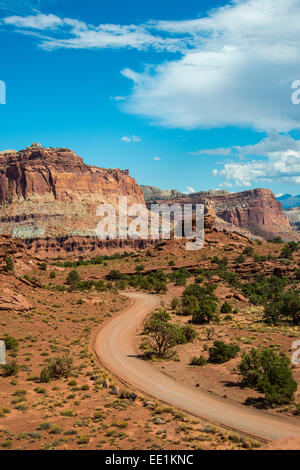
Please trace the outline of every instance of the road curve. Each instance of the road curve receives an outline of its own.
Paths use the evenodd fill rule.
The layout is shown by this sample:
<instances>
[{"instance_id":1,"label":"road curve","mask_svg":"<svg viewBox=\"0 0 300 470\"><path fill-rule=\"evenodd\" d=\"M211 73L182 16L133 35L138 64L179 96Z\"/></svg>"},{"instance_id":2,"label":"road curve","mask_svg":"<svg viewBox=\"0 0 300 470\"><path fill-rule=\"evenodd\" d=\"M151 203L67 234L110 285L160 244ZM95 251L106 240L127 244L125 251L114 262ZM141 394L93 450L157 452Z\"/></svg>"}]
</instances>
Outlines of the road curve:
<instances>
[{"instance_id":1,"label":"road curve","mask_svg":"<svg viewBox=\"0 0 300 470\"><path fill-rule=\"evenodd\" d=\"M287 417L277 416L242 405L236 404L230 401L182 384L152 367L150 363L137 358L136 339L137 330L141 323L148 314L160 305L160 299L154 295L139 293L128 293L127 295L135 301L133 306L108 321L100 331L96 339L94 347L98 358L105 368L124 381L136 388L154 397L193 414L257 437L269 440L286 438L292 436L300 436L300 426L296 421Z\"/></svg>"}]
</instances>

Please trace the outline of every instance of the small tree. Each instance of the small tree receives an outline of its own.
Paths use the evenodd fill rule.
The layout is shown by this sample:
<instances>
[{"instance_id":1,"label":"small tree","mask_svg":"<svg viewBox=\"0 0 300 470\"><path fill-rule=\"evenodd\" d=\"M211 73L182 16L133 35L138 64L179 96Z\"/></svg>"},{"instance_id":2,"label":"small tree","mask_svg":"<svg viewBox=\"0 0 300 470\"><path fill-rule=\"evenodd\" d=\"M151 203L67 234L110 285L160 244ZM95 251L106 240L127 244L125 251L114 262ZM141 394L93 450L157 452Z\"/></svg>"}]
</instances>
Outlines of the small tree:
<instances>
[{"instance_id":1,"label":"small tree","mask_svg":"<svg viewBox=\"0 0 300 470\"><path fill-rule=\"evenodd\" d=\"M182 306L181 311L182 315L194 315L197 311L199 307L199 302L196 296L192 295L187 295L183 297L182 302Z\"/></svg>"},{"instance_id":2,"label":"small tree","mask_svg":"<svg viewBox=\"0 0 300 470\"><path fill-rule=\"evenodd\" d=\"M155 346L154 346L157 356L161 358L165 356L168 350L173 347L176 343L176 332L172 324L155 318L150 318L150 319L145 326L145 331L154 341Z\"/></svg>"},{"instance_id":3,"label":"small tree","mask_svg":"<svg viewBox=\"0 0 300 470\"><path fill-rule=\"evenodd\" d=\"M267 324L278 325L276 324L287 323L297 326L300 325L300 299L299 295L296 291L291 290L279 296L271 302L265 306L264 320Z\"/></svg>"},{"instance_id":4,"label":"small tree","mask_svg":"<svg viewBox=\"0 0 300 470\"><path fill-rule=\"evenodd\" d=\"M212 299L208 298L203 298L205 299L201 301L200 300L198 309L194 312L192 319L192 322L196 324L202 324L209 323L213 320L217 320L216 310L217 312L217 305Z\"/></svg>"},{"instance_id":5,"label":"small tree","mask_svg":"<svg viewBox=\"0 0 300 470\"><path fill-rule=\"evenodd\" d=\"M74 269L68 273L67 279L67 283L74 287L80 282L80 277L78 271Z\"/></svg>"},{"instance_id":6,"label":"small tree","mask_svg":"<svg viewBox=\"0 0 300 470\"><path fill-rule=\"evenodd\" d=\"M243 353L241 362L238 366L244 383L250 387L258 390L264 393L265 397L265 402L268 406L288 404L294 400L294 394L297 389L297 384L293 378L292 371L289 358L283 353L278 354L271 348L266 348L259 350L253 349L248 353Z\"/></svg>"}]
</instances>

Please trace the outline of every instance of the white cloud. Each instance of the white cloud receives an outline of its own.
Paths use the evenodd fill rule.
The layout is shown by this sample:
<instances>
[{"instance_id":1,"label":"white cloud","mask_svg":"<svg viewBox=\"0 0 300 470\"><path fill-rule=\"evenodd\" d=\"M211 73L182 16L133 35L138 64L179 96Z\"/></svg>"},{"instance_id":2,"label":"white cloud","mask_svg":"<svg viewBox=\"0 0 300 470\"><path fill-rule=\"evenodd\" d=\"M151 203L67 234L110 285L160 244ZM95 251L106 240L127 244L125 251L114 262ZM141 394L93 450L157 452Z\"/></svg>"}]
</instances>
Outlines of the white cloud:
<instances>
[{"instance_id":1,"label":"white cloud","mask_svg":"<svg viewBox=\"0 0 300 470\"><path fill-rule=\"evenodd\" d=\"M13 26L23 29L17 31L18 33L29 34L31 29L36 29L42 31L49 29L55 29L59 27L58 31L50 37L46 37L41 34L33 36L39 37L41 47L47 50L52 50L58 48L83 49L116 48L130 47L140 50L151 48L158 51L166 50L171 52L175 52L186 47L186 38L165 37L161 37L156 30L152 33L153 27L146 24L135 25L103 24L97 26L90 24L71 18L59 18L53 15L45 15L41 13L37 13L36 15L7 17L2 19L3 24Z\"/></svg>"},{"instance_id":2,"label":"white cloud","mask_svg":"<svg viewBox=\"0 0 300 470\"><path fill-rule=\"evenodd\" d=\"M182 193L184 194L191 194L196 192L194 188L190 186L187 186L186 189L187 190Z\"/></svg>"},{"instance_id":3,"label":"white cloud","mask_svg":"<svg viewBox=\"0 0 300 470\"><path fill-rule=\"evenodd\" d=\"M155 161L160 161L161 159L161 158L157 156L152 159Z\"/></svg>"},{"instance_id":4,"label":"white cloud","mask_svg":"<svg viewBox=\"0 0 300 470\"><path fill-rule=\"evenodd\" d=\"M249 162L231 163L225 164L224 168L218 172L228 180L234 180L237 186L251 186L252 182L263 181L272 181L293 183L300 184L300 151L288 150L286 151L282 151L270 153L267 159L247 161Z\"/></svg>"},{"instance_id":5,"label":"white cloud","mask_svg":"<svg viewBox=\"0 0 300 470\"><path fill-rule=\"evenodd\" d=\"M212 173L215 176L224 176L228 184L230 180L235 182L236 186L245 186L249 187L254 182L278 181L279 182L300 183L300 140L295 140L288 135L276 134L271 134L256 144L244 146L236 146L228 148L230 157L239 157L240 162L230 162L225 164L221 170L214 169ZM252 156L260 157L255 160L249 160ZM249 161L240 161L246 157Z\"/></svg>"},{"instance_id":6,"label":"white cloud","mask_svg":"<svg viewBox=\"0 0 300 470\"><path fill-rule=\"evenodd\" d=\"M128 142L141 142L142 140L141 138L135 135L131 135L133 136L128 137L130 136L125 136L121 138L121 141Z\"/></svg>"},{"instance_id":7,"label":"white cloud","mask_svg":"<svg viewBox=\"0 0 300 470\"><path fill-rule=\"evenodd\" d=\"M195 193L195 189L193 187L189 186L186 187L186 188L189 193Z\"/></svg>"},{"instance_id":8,"label":"white cloud","mask_svg":"<svg viewBox=\"0 0 300 470\"><path fill-rule=\"evenodd\" d=\"M196 155L212 155L219 156L217 155L230 156L239 156L240 158L251 155L256 156L261 156L270 154L276 151L293 150L300 151L300 140L294 140L290 135L286 134L280 134L273 132L259 142L253 145L240 146L236 146L225 148L206 149L200 150L196 152L191 152L191 154Z\"/></svg>"},{"instance_id":9,"label":"white cloud","mask_svg":"<svg viewBox=\"0 0 300 470\"><path fill-rule=\"evenodd\" d=\"M292 104L292 82L300 78L300 56L299 52L300 36L300 0L233 0L225 6L213 9L206 16L184 21L150 21L146 23L125 25L111 24L92 25L73 18L60 18L54 15L37 14L23 17L15 16L2 19L2 26L19 28L15 32L34 36L41 47L47 50L58 48L87 49L114 48L133 48L141 50L180 52L182 57L152 66L147 65L142 73L126 68L122 71L123 75L133 81L133 93L122 109L128 112L148 117L155 122L168 127L189 129L234 126L250 127L258 130L286 132L300 127L299 113L300 107ZM226 155L226 149L219 149L220 155ZM210 156L212 148L205 152Z\"/></svg>"},{"instance_id":10,"label":"white cloud","mask_svg":"<svg viewBox=\"0 0 300 470\"><path fill-rule=\"evenodd\" d=\"M174 22L167 21L152 23L159 30L164 30L166 34L180 35L192 38L189 52L185 51L182 58L155 66L135 76L133 93L125 109L130 112L151 118L155 122L166 126L189 129L234 126L251 127L260 130L272 130L286 131L299 127L299 115L300 109L291 102L291 82L299 77L300 63L299 47L300 39L300 0L236 0L225 7L215 9L207 16L190 21Z\"/></svg>"},{"instance_id":11,"label":"white cloud","mask_svg":"<svg viewBox=\"0 0 300 470\"><path fill-rule=\"evenodd\" d=\"M278 198L284 195L282 194L284 193L279 193L274 196L277 198Z\"/></svg>"},{"instance_id":12,"label":"white cloud","mask_svg":"<svg viewBox=\"0 0 300 470\"><path fill-rule=\"evenodd\" d=\"M11 25L22 28L26 28L42 30L47 29L55 29L58 27L63 25L63 21L58 17L52 14L47 15L43 14L39 14L37 15L31 15L23 17L19 16L13 16L7 17L2 20L5 25Z\"/></svg>"}]
</instances>

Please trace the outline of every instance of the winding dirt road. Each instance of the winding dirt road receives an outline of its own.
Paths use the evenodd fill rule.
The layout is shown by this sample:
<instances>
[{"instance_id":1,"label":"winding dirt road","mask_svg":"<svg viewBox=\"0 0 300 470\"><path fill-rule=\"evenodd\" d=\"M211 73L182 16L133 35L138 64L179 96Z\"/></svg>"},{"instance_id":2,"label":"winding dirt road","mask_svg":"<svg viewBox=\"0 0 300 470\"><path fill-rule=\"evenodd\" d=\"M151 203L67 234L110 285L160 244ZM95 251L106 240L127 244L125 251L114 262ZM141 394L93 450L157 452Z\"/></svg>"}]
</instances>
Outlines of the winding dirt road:
<instances>
[{"instance_id":1,"label":"winding dirt road","mask_svg":"<svg viewBox=\"0 0 300 470\"><path fill-rule=\"evenodd\" d=\"M133 305L125 311L108 321L98 334L94 345L96 353L101 363L116 376L136 388L158 399L198 416L220 424L266 440L279 439L295 436L300 436L300 425L292 418L277 416L242 405L236 404L228 400L214 396L210 394L179 383L170 377L158 371L147 362L137 358L136 339L137 331L143 321L148 314L160 305L160 299L153 295L137 293L126 294L135 301Z\"/></svg>"}]
</instances>

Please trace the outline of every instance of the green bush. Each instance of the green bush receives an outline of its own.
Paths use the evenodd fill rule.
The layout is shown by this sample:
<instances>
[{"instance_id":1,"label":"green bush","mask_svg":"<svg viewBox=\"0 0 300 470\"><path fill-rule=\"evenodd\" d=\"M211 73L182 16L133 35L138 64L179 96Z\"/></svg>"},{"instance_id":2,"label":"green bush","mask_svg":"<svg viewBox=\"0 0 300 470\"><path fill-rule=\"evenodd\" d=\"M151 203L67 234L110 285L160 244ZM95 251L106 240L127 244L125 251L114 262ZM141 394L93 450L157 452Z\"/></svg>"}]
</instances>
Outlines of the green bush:
<instances>
[{"instance_id":1,"label":"green bush","mask_svg":"<svg viewBox=\"0 0 300 470\"><path fill-rule=\"evenodd\" d=\"M13 272L14 270L14 263L12 258L10 257L8 257L5 259L6 265L4 268L5 271L8 272Z\"/></svg>"},{"instance_id":2,"label":"green bush","mask_svg":"<svg viewBox=\"0 0 300 470\"><path fill-rule=\"evenodd\" d=\"M240 350L239 346L234 344L229 344L229 345L221 341L217 340L215 341L214 342L214 346L209 348L209 358L208 362L214 363L217 364L221 364L226 362L233 358L235 358Z\"/></svg>"},{"instance_id":3,"label":"green bush","mask_svg":"<svg viewBox=\"0 0 300 470\"><path fill-rule=\"evenodd\" d=\"M171 302L171 305L172 309L176 309L180 303L180 301L178 297L174 297Z\"/></svg>"},{"instance_id":4,"label":"green bush","mask_svg":"<svg viewBox=\"0 0 300 470\"><path fill-rule=\"evenodd\" d=\"M254 252L254 248L250 246L246 246L243 252L243 254L249 257L253 256Z\"/></svg>"},{"instance_id":5,"label":"green bush","mask_svg":"<svg viewBox=\"0 0 300 470\"><path fill-rule=\"evenodd\" d=\"M80 281L80 277L78 271L74 269L68 273L67 279L67 283L71 285L72 286L76 286Z\"/></svg>"},{"instance_id":6,"label":"green bush","mask_svg":"<svg viewBox=\"0 0 300 470\"><path fill-rule=\"evenodd\" d=\"M5 346L7 350L16 351L18 350L19 344L18 340L13 337L9 335L5 335L5 336L3 339Z\"/></svg>"},{"instance_id":7,"label":"green bush","mask_svg":"<svg viewBox=\"0 0 300 470\"><path fill-rule=\"evenodd\" d=\"M190 365L195 366L203 366L207 364L207 361L203 355L201 355L198 357L193 356L190 362Z\"/></svg>"},{"instance_id":8,"label":"green bush","mask_svg":"<svg viewBox=\"0 0 300 470\"><path fill-rule=\"evenodd\" d=\"M192 317L192 322L196 324L205 324L217 319L218 318L216 314L217 310L217 305L215 301L210 298L205 298L199 302L198 308L194 313Z\"/></svg>"},{"instance_id":9,"label":"green bush","mask_svg":"<svg viewBox=\"0 0 300 470\"><path fill-rule=\"evenodd\" d=\"M294 381L289 358L283 353L278 354L271 348L266 348L259 350L254 348L248 353L243 353L241 362L239 368L242 378L244 384L265 394L265 402L268 406L288 404L294 400L294 394L297 389L297 383Z\"/></svg>"},{"instance_id":10,"label":"green bush","mask_svg":"<svg viewBox=\"0 0 300 470\"><path fill-rule=\"evenodd\" d=\"M49 368L50 367L43 367L43 368L40 375L40 382L43 383L49 383L51 380L51 372Z\"/></svg>"},{"instance_id":11,"label":"green bush","mask_svg":"<svg viewBox=\"0 0 300 470\"><path fill-rule=\"evenodd\" d=\"M225 301L222 306L220 311L221 311L222 314L225 314L232 313L232 308L230 304L226 301Z\"/></svg>"},{"instance_id":12,"label":"green bush","mask_svg":"<svg viewBox=\"0 0 300 470\"><path fill-rule=\"evenodd\" d=\"M244 256L243 255L239 255L236 259L235 261L237 264L241 264L245 263L246 260Z\"/></svg>"},{"instance_id":13,"label":"green bush","mask_svg":"<svg viewBox=\"0 0 300 470\"><path fill-rule=\"evenodd\" d=\"M50 278L52 279L56 278L56 273L53 269L50 273Z\"/></svg>"},{"instance_id":14,"label":"green bush","mask_svg":"<svg viewBox=\"0 0 300 470\"><path fill-rule=\"evenodd\" d=\"M1 366L1 367L3 371L3 376L5 377L17 375L17 374L19 371L19 367L16 361L15 360L11 360L13 361L10 361L6 364Z\"/></svg>"},{"instance_id":15,"label":"green bush","mask_svg":"<svg viewBox=\"0 0 300 470\"><path fill-rule=\"evenodd\" d=\"M274 300L265 306L264 320L267 324L274 325L282 324L286 323L291 325L296 326L300 325L300 297L298 292L291 290L280 295Z\"/></svg>"},{"instance_id":16,"label":"green bush","mask_svg":"<svg viewBox=\"0 0 300 470\"><path fill-rule=\"evenodd\" d=\"M62 357L56 358L51 361L50 362L48 366L43 369L48 369L48 372L44 371L44 377L48 379L48 373L49 371L50 378L53 379L68 378L72 370L73 359L68 356L69 355L65 355Z\"/></svg>"}]
</instances>

